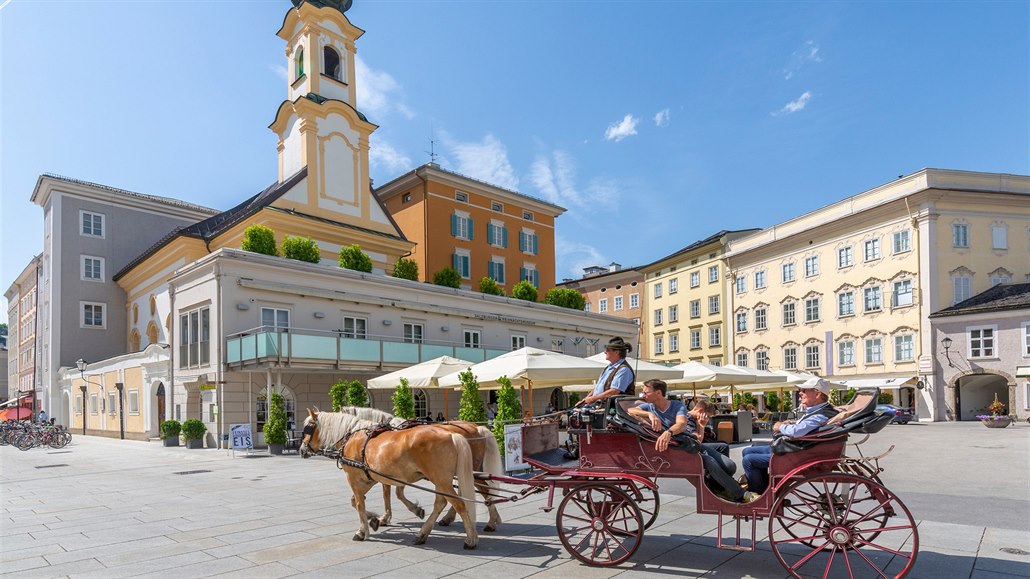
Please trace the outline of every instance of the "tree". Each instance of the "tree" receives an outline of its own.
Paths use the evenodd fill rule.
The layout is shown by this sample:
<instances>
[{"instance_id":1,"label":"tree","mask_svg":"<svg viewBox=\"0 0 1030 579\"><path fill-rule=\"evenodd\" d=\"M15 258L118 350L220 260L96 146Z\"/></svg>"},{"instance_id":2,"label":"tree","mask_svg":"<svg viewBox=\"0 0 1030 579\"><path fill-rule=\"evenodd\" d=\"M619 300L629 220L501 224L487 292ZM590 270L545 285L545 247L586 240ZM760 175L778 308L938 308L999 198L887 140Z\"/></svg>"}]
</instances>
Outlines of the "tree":
<instances>
[{"instance_id":1,"label":"tree","mask_svg":"<svg viewBox=\"0 0 1030 579\"><path fill-rule=\"evenodd\" d=\"M402 257L399 257L395 263L392 276L396 278L406 279L414 281L417 281L419 276L418 264L413 260Z\"/></svg>"},{"instance_id":2,"label":"tree","mask_svg":"<svg viewBox=\"0 0 1030 579\"><path fill-rule=\"evenodd\" d=\"M846 391L835 389L830 391L829 403L834 406L838 406L846 404L852 400L857 392L856 388L850 388Z\"/></svg>"},{"instance_id":3,"label":"tree","mask_svg":"<svg viewBox=\"0 0 1030 579\"><path fill-rule=\"evenodd\" d=\"M579 291L569 288L553 288L547 292L544 299L544 303L561 307L584 311L586 302L584 297Z\"/></svg>"},{"instance_id":4,"label":"tree","mask_svg":"<svg viewBox=\"0 0 1030 579\"><path fill-rule=\"evenodd\" d=\"M331 386L329 392L332 402L332 412L338 412L344 406L346 405L347 399L347 386L341 379Z\"/></svg>"},{"instance_id":5,"label":"tree","mask_svg":"<svg viewBox=\"0 0 1030 579\"><path fill-rule=\"evenodd\" d=\"M893 404L894 400L894 395L890 392L879 392L877 403L880 404Z\"/></svg>"},{"instance_id":6,"label":"tree","mask_svg":"<svg viewBox=\"0 0 1030 579\"><path fill-rule=\"evenodd\" d=\"M285 444L287 439L286 434L286 415L283 397L278 393L273 393L269 410L268 419L263 428L265 444Z\"/></svg>"},{"instance_id":7,"label":"tree","mask_svg":"<svg viewBox=\"0 0 1030 579\"><path fill-rule=\"evenodd\" d=\"M3 323L1 324L0 325L0 335L7 336L8 334L8 325L7 323Z\"/></svg>"},{"instance_id":8,"label":"tree","mask_svg":"<svg viewBox=\"0 0 1030 579\"><path fill-rule=\"evenodd\" d=\"M578 401L580 400L580 396L579 393L574 392L569 395L568 403L570 407L575 406Z\"/></svg>"},{"instance_id":9,"label":"tree","mask_svg":"<svg viewBox=\"0 0 1030 579\"><path fill-rule=\"evenodd\" d=\"M781 401L781 412L790 412L793 406L793 402L791 396L785 393Z\"/></svg>"},{"instance_id":10,"label":"tree","mask_svg":"<svg viewBox=\"0 0 1030 579\"><path fill-rule=\"evenodd\" d=\"M538 292L537 288L527 281L523 280L514 286L511 291L511 297L532 302L536 302L538 297Z\"/></svg>"},{"instance_id":11,"label":"tree","mask_svg":"<svg viewBox=\"0 0 1030 579\"><path fill-rule=\"evenodd\" d=\"M372 262L370 256L362 251L358 243L350 246L342 247L339 256L339 264L341 268L349 269L369 273L372 271Z\"/></svg>"},{"instance_id":12,"label":"tree","mask_svg":"<svg viewBox=\"0 0 1030 579\"><path fill-rule=\"evenodd\" d=\"M245 229L241 247L244 251L248 251L262 254L275 256L279 254L276 246L275 235L272 229L262 225L255 224Z\"/></svg>"},{"instance_id":13,"label":"tree","mask_svg":"<svg viewBox=\"0 0 1030 579\"><path fill-rule=\"evenodd\" d=\"M501 386L497 396L497 411L493 425L493 431L502 455L505 453L504 428L505 424L515 423L521 420L522 410L518 394L507 377L502 377L497 380Z\"/></svg>"},{"instance_id":14,"label":"tree","mask_svg":"<svg viewBox=\"0 0 1030 579\"><path fill-rule=\"evenodd\" d=\"M448 266L440 270L433 275L433 284L441 286L456 288L460 288L461 281L461 277L453 268Z\"/></svg>"},{"instance_id":15,"label":"tree","mask_svg":"<svg viewBox=\"0 0 1030 579\"><path fill-rule=\"evenodd\" d=\"M347 398L348 406L357 407L364 407L368 406L368 398L366 389L359 380L354 380L349 383L347 390Z\"/></svg>"},{"instance_id":16,"label":"tree","mask_svg":"<svg viewBox=\"0 0 1030 579\"><path fill-rule=\"evenodd\" d=\"M480 281L479 286L479 290L481 293L493 295L504 296L504 291L494 278L484 277Z\"/></svg>"},{"instance_id":17,"label":"tree","mask_svg":"<svg viewBox=\"0 0 1030 579\"><path fill-rule=\"evenodd\" d=\"M469 369L459 374L459 378L462 384L462 392L459 404L460 404L458 420L481 423L486 422L486 415L485 406L479 394L478 387L478 383L475 376Z\"/></svg>"},{"instance_id":18,"label":"tree","mask_svg":"<svg viewBox=\"0 0 1030 579\"><path fill-rule=\"evenodd\" d=\"M310 238L299 236L295 237L287 236L282 243L282 253L284 257L311 263L319 263L321 259L319 248L316 242Z\"/></svg>"},{"instance_id":19,"label":"tree","mask_svg":"<svg viewBox=\"0 0 1030 579\"><path fill-rule=\"evenodd\" d=\"M408 419L415 418L415 411L414 400L407 378L401 378L399 386L396 389L392 397L393 407L393 414L398 417Z\"/></svg>"},{"instance_id":20,"label":"tree","mask_svg":"<svg viewBox=\"0 0 1030 579\"><path fill-rule=\"evenodd\" d=\"M778 412L780 408L780 399L776 392L767 392L765 395L765 403L766 407L769 412Z\"/></svg>"}]
</instances>

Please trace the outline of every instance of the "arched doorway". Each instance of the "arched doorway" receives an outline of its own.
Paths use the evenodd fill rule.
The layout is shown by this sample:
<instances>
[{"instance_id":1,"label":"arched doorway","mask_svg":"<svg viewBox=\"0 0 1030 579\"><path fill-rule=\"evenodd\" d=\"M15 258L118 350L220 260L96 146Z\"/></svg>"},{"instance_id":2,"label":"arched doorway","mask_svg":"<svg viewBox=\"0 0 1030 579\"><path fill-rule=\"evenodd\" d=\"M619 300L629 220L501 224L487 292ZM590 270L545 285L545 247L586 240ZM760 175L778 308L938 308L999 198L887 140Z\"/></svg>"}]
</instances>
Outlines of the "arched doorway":
<instances>
[{"instance_id":1,"label":"arched doorway","mask_svg":"<svg viewBox=\"0 0 1030 579\"><path fill-rule=\"evenodd\" d=\"M977 420L976 415L986 413L986 407L995 400L995 397L1011 409L1011 405L1009 400L1007 379L1003 376L987 373L962 376L957 380L955 388L955 414L956 420Z\"/></svg>"},{"instance_id":2,"label":"arched doorway","mask_svg":"<svg viewBox=\"0 0 1030 579\"><path fill-rule=\"evenodd\" d=\"M562 410L568 407L567 394L560 388L554 388L550 395L549 402L551 407L556 410Z\"/></svg>"},{"instance_id":3,"label":"arched doorway","mask_svg":"<svg viewBox=\"0 0 1030 579\"><path fill-rule=\"evenodd\" d=\"M429 412L428 398L425 391L421 389L417 389L414 393L414 410L416 418L424 418Z\"/></svg>"},{"instance_id":4,"label":"arched doorway","mask_svg":"<svg viewBox=\"0 0 1030 579\"><path fill-rule=\"evenodd\" d=\"M166 412L166 398L165 389L163 383L158 383L155 396L156 399L153 430L160 432L160 425L163 420L165 420Z\"/></svg>"}]
</instances>

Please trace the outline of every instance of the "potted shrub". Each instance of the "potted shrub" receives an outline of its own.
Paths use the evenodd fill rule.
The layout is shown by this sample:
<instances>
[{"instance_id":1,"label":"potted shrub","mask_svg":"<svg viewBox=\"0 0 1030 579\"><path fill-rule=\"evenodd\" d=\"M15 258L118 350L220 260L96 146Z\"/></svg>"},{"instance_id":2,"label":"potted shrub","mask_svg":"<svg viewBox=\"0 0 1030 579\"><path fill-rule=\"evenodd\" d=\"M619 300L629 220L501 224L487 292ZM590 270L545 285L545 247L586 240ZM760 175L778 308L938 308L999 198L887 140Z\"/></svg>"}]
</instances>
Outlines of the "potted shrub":
<instances>
[{"instance_id":1,"label":"potted shrub","mask_svg":"<svg viewBox=\"0 0 1030 579\"><path fill-rule=\"evenodd\" d=\"M206 431L206 427L203 422L197 419L188 419L182 423L182 435L186 442L186 448L193 449L203 448L203 437Z\"/></svg>"},{"instance_id":2,"label":"potted shrub","mask_svg":"<svg viewBox=\"0 0 1030 579\"><path fill-rule=\"evenodd\" d=\"M993 402L986 407L986 411L990 414L981 414L976 416L987 428L1005 428L1012 423L1012 417L1006 413L1006 408L1005 404L998 400L997 393Z\"/></svg>"},{"instance_id":3,"label":"potted shrub","mask_svg":"<svg viewBox=\"0 0 1030 579\"><path fill-rule=\"evenodd\" d=\"M181 430L181 424L175 420L168 420L160 423L160 428L164 441L164 446L168 447L179 446L179 437Z\"/></svg>"},{"instance_id":4,"label":"potted shrub","mask_svg":"<svg viewBox=\"0 0 1030 579\"><path fill-rule=\"evenodd\" d=\"M287 440L286 427L286 415L284 403L282 395L278 393L272 393L268 419L263 428L264 438L265 442L268 446L270 454L277 455L282 455Z\"/></svg>"}]
</instances>

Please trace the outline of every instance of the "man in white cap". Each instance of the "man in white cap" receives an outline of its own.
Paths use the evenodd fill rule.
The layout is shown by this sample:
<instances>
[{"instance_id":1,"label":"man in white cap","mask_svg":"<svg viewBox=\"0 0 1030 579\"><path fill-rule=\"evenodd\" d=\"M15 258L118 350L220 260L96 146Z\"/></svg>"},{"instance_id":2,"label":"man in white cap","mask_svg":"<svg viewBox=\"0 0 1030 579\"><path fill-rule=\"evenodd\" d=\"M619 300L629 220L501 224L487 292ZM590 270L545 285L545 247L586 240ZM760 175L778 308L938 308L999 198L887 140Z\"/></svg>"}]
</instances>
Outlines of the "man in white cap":
<instances>
[{"instance_id":1,"label":"man in white cap","mask_svg":"<svg viewBox=\"0 0 1030 579\"><path fill-rule=\"evenodd\" d=\"M798 421L790 420L779 421L773 425L774 436L800 437L810 433L825 423L838 412L829 403L830 384L821 378L814 377L797 386L804 409ZM742 463L748 483L749 492L759 494L765 491L769 483L768 467L772 453L772 446L753 446L744 449Z\"/></svg>"}]
</instances>

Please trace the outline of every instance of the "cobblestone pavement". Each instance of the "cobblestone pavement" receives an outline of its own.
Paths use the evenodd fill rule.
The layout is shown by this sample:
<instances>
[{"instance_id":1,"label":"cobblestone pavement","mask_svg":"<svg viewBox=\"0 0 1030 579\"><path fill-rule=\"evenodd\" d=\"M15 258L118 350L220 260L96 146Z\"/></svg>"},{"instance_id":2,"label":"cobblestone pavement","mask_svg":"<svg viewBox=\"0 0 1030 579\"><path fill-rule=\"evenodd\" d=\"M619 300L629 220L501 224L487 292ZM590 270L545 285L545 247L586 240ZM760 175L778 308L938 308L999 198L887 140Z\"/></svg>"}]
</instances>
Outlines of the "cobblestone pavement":
<instances>
[{"instance_id":1,"label":"cobblestone pavement","mask_svg":"<svg viewBox=\"0 0 1030 579\"><path fill-rule=\"evenodd\" d=\"M786 577L766 540L751 554L715 548L716 517L695 514L693 489L682 481L661 480L661 512L655 526L648 530L640 550L625 565L610 569L586 567L567 555L555 533L555 513L542 513L543 495L500 507L504 522L497 533L481 533L479 548L465 552L460 527L436 528L424 546L411 545L420 521L408 513L394 510L394 525L376 531L365 543L350 540L358 526L343 475L326 459L303 460L293 455L244 457L213 449L164 448L158 444L77 436L67 449L19 451L9 446L0 448L0 575L15 577L297 577L527 577L596 578L671 575L691 577ZM883 460L885 484L905 501L920 525L920 552L912 578L977 578L1030 577L1030 488L1028 484L1030 425L1017 424L1003 430L988 430L977 423L892 425L861 446L869 455L879 454L893 443L895 450ZM408 495L429 505L430 495L411 490ZM372 509L382 505L378 490L369 494ZM738 462L742 444L733 449Z\"/></svg>"}]
</instances>

